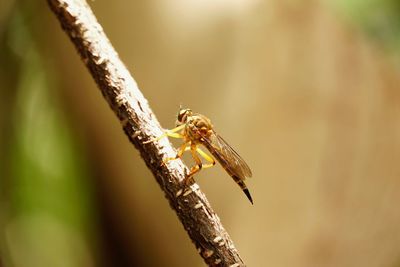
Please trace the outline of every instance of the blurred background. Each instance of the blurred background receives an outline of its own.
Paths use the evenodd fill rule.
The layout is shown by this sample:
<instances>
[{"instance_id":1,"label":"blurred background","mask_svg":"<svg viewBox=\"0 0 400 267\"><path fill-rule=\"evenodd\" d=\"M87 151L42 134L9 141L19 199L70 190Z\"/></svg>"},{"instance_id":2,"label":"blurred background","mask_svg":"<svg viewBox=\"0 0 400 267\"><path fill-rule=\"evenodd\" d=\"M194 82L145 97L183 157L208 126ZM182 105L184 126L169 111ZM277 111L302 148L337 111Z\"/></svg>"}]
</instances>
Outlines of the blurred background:
<instances>
[{"instance_id":1,"label":"blurred background","mask_svg":"<svg viewBox=\"0 0 400 267\"><path fill-rule=\"evenodd\" d=\"M400 5L398 0L311 0L242 0L106 1L98 0L88 2L120 56L132 73L164 128L172 128L180 104L210 117L217 131L238 151L251 167L254 175L247 183L255 202L253 207L231 178L218 166L201 172L196 179L220 217L248 266L335 266L400 267L400 59ZM0 8L0 267L84 266L205 266L151 174L123 132L120 124L107 105L74 48L44 1L1 0Z\"/></svg>"}]
</instances>

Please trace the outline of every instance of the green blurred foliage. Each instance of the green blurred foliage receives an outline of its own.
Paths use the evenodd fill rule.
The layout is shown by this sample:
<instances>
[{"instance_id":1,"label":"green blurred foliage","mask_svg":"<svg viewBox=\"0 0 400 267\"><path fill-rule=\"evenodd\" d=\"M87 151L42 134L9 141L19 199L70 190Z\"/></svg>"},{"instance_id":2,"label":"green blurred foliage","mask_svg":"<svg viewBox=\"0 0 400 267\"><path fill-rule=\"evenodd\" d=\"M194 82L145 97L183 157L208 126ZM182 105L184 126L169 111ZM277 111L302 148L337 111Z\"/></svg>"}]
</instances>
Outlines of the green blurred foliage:
<instances>
[{"instance_id":1,"label":"green blurred foliage","mask_svg":"<svg viewBox=\"0 0 400 267\"><path fill-rule=\"evenodd\" d=\"M94 214L91 202L92 193L87 179L88 175L84 154L74 133L70 128L57 100L54 75L47 66L36 46L26 19L29 15L26 8L23 12L16 6L1 37L2 57L8 64L1 67L2 79L7 86L2 86L2 101L7 108L6 112L2 113L1 127L6 133L2 137L1 197L2 206L1 215L2 258L5 266L93 266L92 251L89 240L94 236L92 219Z\"/></svg>"},{"instance_id":2,"label":"green blurred foliage","mask_svg":"<svg viewBox=\"0 0 400 267\"><path fill-rule=\"evenodd\" d=\"M358 24L371 36L384 43L384 44L389 50L396 51L397 54L400 54L400 1L396 0L342 0L338 1L334 1L345 13L349 19Z\"/></svg>"}]
</instances>

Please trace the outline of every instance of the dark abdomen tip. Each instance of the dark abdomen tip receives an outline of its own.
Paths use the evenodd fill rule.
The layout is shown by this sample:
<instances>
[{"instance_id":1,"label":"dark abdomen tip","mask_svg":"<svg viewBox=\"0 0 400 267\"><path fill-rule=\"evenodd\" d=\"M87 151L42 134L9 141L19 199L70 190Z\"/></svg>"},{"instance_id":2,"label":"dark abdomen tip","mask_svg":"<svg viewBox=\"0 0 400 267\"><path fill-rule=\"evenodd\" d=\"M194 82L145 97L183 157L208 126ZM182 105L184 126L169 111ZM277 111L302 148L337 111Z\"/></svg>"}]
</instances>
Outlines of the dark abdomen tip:
<instances>
[{"instance_id":1,"label":"dark abdomen tip","mask_svg":"<svg viewBox=\"0 0 400 267\"><path fill-rule=\"evenodd\" d=\"M244 188L243 191L251 203L252 205L253 203L253 201L250 193L248 189L246 188Z\"/></svg>"}]
</instances>

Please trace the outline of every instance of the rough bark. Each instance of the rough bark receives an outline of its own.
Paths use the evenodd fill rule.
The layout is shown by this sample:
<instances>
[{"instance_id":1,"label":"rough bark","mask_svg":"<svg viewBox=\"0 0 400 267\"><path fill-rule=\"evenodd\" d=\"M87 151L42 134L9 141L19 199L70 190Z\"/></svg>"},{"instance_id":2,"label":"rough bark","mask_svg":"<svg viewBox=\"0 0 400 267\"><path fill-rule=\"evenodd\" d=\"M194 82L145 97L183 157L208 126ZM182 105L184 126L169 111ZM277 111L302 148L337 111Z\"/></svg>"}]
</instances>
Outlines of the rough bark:
<instances>
[{"instance_id":1,"label":"rough bark","mask_svg":"<svg viewBox=\"0 0 400 267\"><path fill-rule=\"evenodd\" d=\"M144 143L144 142L162 134L163 130L131 75L119 58L116 52L110 43L87 3L82 0L48 0L51 10L55 13L63 28L75 46L94 79L107 102L120 121L126 134L131 142L140 153L146 164L153 174L168 200L196 247L200 255L209 266L245 266L238 252L216 213L214 212L205 196L196 183L186 188L183 183L187 169L180 160L172 161L165 165L161 164L163 158L175 156L175 152L167 139L156 142Z\"/></svg>"}]
</instances>

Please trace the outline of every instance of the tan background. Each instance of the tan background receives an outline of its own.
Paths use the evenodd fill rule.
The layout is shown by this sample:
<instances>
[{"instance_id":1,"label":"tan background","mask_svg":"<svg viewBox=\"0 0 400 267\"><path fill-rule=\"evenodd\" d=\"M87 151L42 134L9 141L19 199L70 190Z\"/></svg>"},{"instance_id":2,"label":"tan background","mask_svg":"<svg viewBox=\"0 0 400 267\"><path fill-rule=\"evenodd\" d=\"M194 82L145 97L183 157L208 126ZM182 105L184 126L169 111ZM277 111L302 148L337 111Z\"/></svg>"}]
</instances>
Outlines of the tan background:
<instances>
[{"instance_id":1,"label":"tan background","mask_svg":"<svg viewBox=\"0 0 400 267\"><path fill-rule=\"evenodd\" d=\"M197 180L229 232L248 266L362 266L367 267L400 266L400 179L399 70L381 46L362 33L328 2L312 1L209 1L102 1L89 2L105 31L136 80L164 128L172 128L180 104L210 117L219 133L237 149L253 170L254 177L246 181L256 203L252 206L228 175L219 167L202 171ZM36 33L47 41L42 44L43 52L56 68L65 108L74 124L84 136L96 176L102 215L107 218L103 230L112 232L115 241L103 240L98 251L99 265L116 266L112 257L123 257L125 266L204 266L150 173L123 133L117 120L109 109L58 23L43 3L41 28Z\"/></svg>"}]
</instances>

